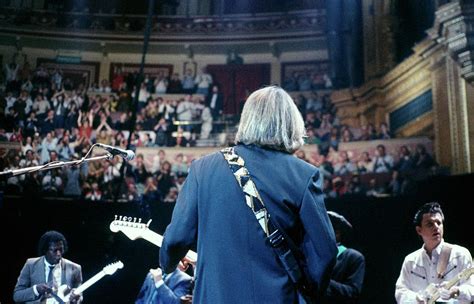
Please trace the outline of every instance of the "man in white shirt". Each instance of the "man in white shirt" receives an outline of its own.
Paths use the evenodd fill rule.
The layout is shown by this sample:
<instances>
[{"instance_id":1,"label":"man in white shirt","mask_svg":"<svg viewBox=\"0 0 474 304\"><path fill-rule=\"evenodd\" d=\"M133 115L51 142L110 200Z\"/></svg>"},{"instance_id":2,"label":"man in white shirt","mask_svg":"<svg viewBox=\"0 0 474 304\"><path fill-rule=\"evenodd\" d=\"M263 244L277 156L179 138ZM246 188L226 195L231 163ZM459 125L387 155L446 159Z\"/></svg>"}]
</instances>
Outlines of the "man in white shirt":
<instances>
[{"instance_id":1,"label":"man in white shirt","mask_svg":"<svg viewBox=\"0 0 474 304\"><path fill-rule=\"evenodd\" d=\"M403 263L400 275L396 283L395 296L398 304L419 303L428 303L429 299L450 303L469 303L474 300L474 278L468 276L456 282L458 275L462 273L472 273L472 258L470 252L464 247L444 242L443 236L444 232L444 215L438 203L432 202L424 205L418 210L414 218L414 222L417 234L423 239L423 246L406 257ZM451 280L454 284L449 284Z\"/></svg>"},{"instance_id":2,"label":"man in white shirt","mask_svg":"<svg viewBox=\"0 0 474 304\"><path fill-rule=\"evenodd\" d=\"M191 100L193 96L189 95L185 95L187 96L181 101L179 103L176 110L178 120L184 123L187 122L191 122L193 119L194 105ZM186 131L191 131L193 126L188 124L188 125L184 124L183 129Z\"/></svg>"},{"instance_id":3,"label":"man in white shirt","mask_svg":"<svg viewBox=\"0 0 474 304\"><path fill-rule=\"evenodd\" d=\"M213 83L213 79L211 75L206 72L206 68L203 67L200 73L196 76L195 81L196 86L197 84L197 89L196 93L199 94L203 94L201 95L207 96L209 92L209 88L212 83Z\"/></svg>"},{"instance_id":4,"label":"man in white shirt","mask_svg":"<svg viewBox=\"0 0 474 304\"><path fill-rule=\"evenodd\" d=\"M374 164L374 169L373 169L375 173L381 173L390 172L392 169L394 165L394 160L392 156L388 154L386 154L386 150L384 145L381 144L376 147L375 156L373 164Z\"/></svg>"}]
</instances>

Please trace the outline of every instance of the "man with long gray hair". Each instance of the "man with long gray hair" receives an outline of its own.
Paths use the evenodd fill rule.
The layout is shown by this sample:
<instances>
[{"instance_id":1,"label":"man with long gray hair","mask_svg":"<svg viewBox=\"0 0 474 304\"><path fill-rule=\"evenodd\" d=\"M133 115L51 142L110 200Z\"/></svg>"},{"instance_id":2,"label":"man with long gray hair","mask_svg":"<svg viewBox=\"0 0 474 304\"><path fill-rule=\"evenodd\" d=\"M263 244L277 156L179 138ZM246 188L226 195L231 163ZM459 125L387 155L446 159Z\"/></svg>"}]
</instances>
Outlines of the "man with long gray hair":
<instances>
[{"instance_id":1,"label":"man with long gray hair","mask_svg":"<svg viewBox=\"0 0 474 304\"><path fill-rule=\"evenodd\" d=\"M326 212L322 190L322 179L317 168L291 155L304 144L305 129L303 119L292 99L282 88L271 86L253 92L245 103L236 139L236 146L206 156L193 162L184 186L179 195L170 224L166 230L160 254L160 264L165 273L173 272L179 262L194 263L185 257L187 251L196 246L198 255L193 303L295 303L314 302L327 286L337 252L334 233Z\"/></svg>"}]
</instances>

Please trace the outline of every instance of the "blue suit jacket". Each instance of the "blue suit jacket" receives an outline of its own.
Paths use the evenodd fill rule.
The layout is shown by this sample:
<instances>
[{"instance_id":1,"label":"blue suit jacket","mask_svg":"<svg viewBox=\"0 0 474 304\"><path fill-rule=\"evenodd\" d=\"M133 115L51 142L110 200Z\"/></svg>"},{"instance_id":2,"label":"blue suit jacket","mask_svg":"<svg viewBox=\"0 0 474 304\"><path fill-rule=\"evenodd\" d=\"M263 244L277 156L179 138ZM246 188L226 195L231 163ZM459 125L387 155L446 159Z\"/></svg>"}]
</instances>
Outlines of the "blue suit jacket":
<instances>
[{"instance_id":1,"label":"blue suit jacket","mask_svg":"<svg viewBox=\"0 0 474 304\"><path fill-rule=\"evenodd\" d=\"M245 202L244 195L221 153L217 152L193 162L190 171L173 212L172 220L165 233L160 256L160 263L165 272L172 272L179 261L189 249L197 243L198 261L196 270L193 303L297 303L296 290L272 249L266 244L264 234L252 212ZM249 171L271 216L301 249L307 261L311 282L325 292L337 251L333 230L327 215L323 199L321 177L317 168L289 154L256 146L237 145L236 151L245 161Z\"/></svg>"},{"instance_id":2,"label":"blue suit jacket","mask_svg":"<svg viewBox=\"0 0 474 304\"><path fill-rule=\"evenodd\" d=\"M158 288L155 287L155 283L151 274L148 273L143 284L136 301L135 304L179 304L181 296L191 293L192 277L177 269L171 274L166 276L164 283Z\"/></svg>"}]
</instances>

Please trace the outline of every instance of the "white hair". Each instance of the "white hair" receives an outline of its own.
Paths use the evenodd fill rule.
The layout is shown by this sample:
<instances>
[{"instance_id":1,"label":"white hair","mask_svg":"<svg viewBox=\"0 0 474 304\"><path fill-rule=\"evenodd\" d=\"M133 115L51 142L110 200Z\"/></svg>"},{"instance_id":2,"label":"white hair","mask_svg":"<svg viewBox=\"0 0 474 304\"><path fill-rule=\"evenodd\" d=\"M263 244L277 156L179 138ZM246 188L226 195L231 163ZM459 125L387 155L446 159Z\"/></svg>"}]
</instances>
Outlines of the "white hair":
<instances>
[{"instance_id":1,"label":"white hair","mask_svg":"<svg viewBox=\"0 0 474 304\"><path fill-rule=\"evenodd\" d=\"M301 147L304 143L305 130L302 116L290 95L286 91L279 87L275 86L268 86L252 93L247 99L244 106L236 138L236 143L253 144L280 150L292 153Z\"/></svg>"}]
</instances>

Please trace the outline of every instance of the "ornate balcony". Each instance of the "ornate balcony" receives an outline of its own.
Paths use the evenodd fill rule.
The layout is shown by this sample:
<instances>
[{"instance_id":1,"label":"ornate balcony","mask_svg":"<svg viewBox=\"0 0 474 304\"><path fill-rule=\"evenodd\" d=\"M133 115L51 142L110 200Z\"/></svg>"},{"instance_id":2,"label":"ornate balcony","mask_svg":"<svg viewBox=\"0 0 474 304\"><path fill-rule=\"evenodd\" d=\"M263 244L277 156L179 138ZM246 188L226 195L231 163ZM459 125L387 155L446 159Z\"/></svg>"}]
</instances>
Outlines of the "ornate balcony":
<instances>
[{"instance_id":1,"label":"ornate balcony","mask_svg":"<svg viewBox=\"0 0 474 304\"><path fill-rule=\"evenodd\" d=\"M213 53L216 47L219 53L219 44L244 45L248 48L251 43L252 52L268 52L270 48L278 47L280 51L289 50L301 50L318 48L318 40L325 39L326 15L325 10L306 10L286 13L247 14L218 16L195 16L191 18L179 16L157 16L153 17L151 44L168 43L168 48L174 44L178 44L183 52L183 44L189 44L197 47L200 51ZM143 41L143 35L146 19L145 15L122 15L67 12L62 13L40 10L17 10L6 8L0 14L0 36L20 37L24 46L46 38L52 47L58 42L71 39L84 44L80 48L93 49L105 41L110 49L119 44L140 45Z\"/></svg>"}]
</instances>

